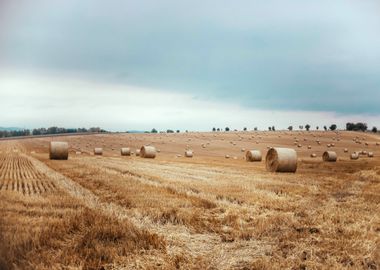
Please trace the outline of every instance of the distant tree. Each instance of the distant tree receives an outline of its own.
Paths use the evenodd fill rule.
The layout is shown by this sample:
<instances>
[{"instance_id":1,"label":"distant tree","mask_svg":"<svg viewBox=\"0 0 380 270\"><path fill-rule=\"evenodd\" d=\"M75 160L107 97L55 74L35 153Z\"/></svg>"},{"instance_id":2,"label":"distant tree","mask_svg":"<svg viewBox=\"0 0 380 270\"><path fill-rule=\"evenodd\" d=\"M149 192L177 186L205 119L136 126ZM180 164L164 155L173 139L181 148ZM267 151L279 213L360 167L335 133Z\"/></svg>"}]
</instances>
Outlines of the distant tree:
<instances>
[{"instance_id":1,"label":"distant tree","mask_svg":"<svg viewBox=\"0 0 380 270\"><path fill-rule=\"evenodd\" d=\"M303 130L304 127L301 125L299 127L300 130Z\"/></svg>"},{"instance_id":2,"label":"distant tree","mask_svg":"<svg viewBox=\"0 0 380 270\"><path fill-rule=\"evenodd\" d=\"M374 126L372 129L373 134L374 133L377 133L377 127Z\"/></svg>"},{"instance_id":3,"label":"distant tree","mask_svg":"<svg viewBox=\"0 0 380 270\"><path fill-rule=\"evenodd\" d=\"M174 133L174 131L170 129L169 129L165 132L170 133Z\"/></svg>"},{"instance_id":4,"label":"distant tree","mask_svg":"<svg viewBox=\"0 0 380 270\"><path fill-rule=\"evenodd\" d=\"M310 130L310 126L311 125L307 124L306 123L305 128L308 132Z\"/></svg>"},{"instance_id":5,"label":"distant tree","mask_svg":"<svg viewBox=\"0 0 380 270\"><path fill-rule=\"evenodd\" d=\"M272 131L275 131L275 126L272 126Z\"/></svg>"},{"instance_id":6,"label":"distant tree","mask_svg":"<svg viewBox=\"0 0 380 270\"><path fill-rule=\"evenodd\" d=\"M319 126L316 126L316 130L319 130Z\"/></svg>"},{"instance_id":7,"label":"distant tree","mask_svg":"<svg viewBox=\"0 0 380 270\"><path fill-rule=\"evenodd\" d=\"M256 127L254 127L254 131L257 131L259 129Z\"/></svg>"},{"instance_id":8,"label":"distant tree","mask_svg":"<svg viewBox=\"0 0 380 270\"><path fill-rule=\"evenodd\" d=\"M288 129L290 131L294 130L293 129L293 126L289 126Z\"/></svg>"},{"instance_id":9,"label":"distant tree","mask_svg":"<svg viewBox=\"0 0 380 270\"><path fill-rule=\"evenodd\" d=\"M180 133L180 130L176 130L177 133Z\"/></svg>"},{"instance_id":10,"label":"distant tree","mask_svg":"<svg viewBox=\"0 0 380 270\"><path fill-rule=\"evenodd\" d=\"M346 124L346 130L351 131L363 131L363 132L367 130L368 128L367 124L365 123L360 122L356 123L353 123L349 122L347 123Z\"/></svg>"},{"instance_id":11,"label":"distant tree","mask_svg":"<svg viewBox=\"0 0 380 270\"><path fill-rule=\"evenodd\" d=\"M243 131L247 131L247 127L245 127L244 126Z\"/></svg>"},{"instance_id":12,"label":"distant tree","mask_svg":"<svg viewBox=\"0 0 380 270\"><path fill-rule=\"evenodd\" d=\"M226 132L230 131L230 129L231 128L227 127L225 129Z\"/></svg>"},{"instance_id":13,"label":"distant tree","mask_svg":"<svg viewBox=\"0 0 380 270\"><path fill-rule=\"evenodd\" d=\"M326 132L327 130L327 126L325 124L324 129Z\"/></svg>"},{"instance_id":14,"label":"distant tree","mask_svg":"<svg viewBox=\"0 0 380 270\"><path fill-rule=\"evenodd\" d=\"M336 124L332 124L329 128L330 130L335 131L337 129L337 125Z\"/></svg>"},{"instance_id":15,"label":"distant tree","mask_svg":"<svg viewBox=\"0 0 380 270\"><path fill-rule=\"evenodd\" d=\"M157 133L158 132L154 127L151 131L151 133Z\"/></svg>"},{"instance_id":16,"label":"distant tree","mask_svg":"<svg viewBox=\"0 0 380 270\"><path fill-rule=\"evenodd\" d=\"M214 126L212 130L214 133L216 130L216 128Z\"/></svg>"},{"instance_id":17,"label":"distant tree","mask_svg":"<svg viewBox=\"0 0 380 270\"><path fill-rule=\"evenodd\" d=\"M268 127L268 130L271 131L272 129L272 127Z\"/></svg>"},{"instance_id":18,"label":"distant tree","mask_svg":"<svg viewBox=\"0 0 380 270\"><path fill-rule=\"evenodd\" d=\"M218 133L220 130L220 128L217 128Z\"/></svg>"}]
</instances>

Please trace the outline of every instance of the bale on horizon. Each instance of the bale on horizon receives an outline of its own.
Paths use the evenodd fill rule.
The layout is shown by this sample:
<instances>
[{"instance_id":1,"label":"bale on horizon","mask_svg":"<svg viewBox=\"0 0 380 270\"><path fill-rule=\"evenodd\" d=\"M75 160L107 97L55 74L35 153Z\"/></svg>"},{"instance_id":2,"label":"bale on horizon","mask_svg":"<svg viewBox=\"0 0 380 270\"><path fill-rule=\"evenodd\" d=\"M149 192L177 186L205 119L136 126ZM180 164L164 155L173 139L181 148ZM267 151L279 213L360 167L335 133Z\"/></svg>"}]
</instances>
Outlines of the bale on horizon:
<instances>
[{"instance_id":1,"label":"bale on horizon","mask_svg":"<svg viewBox=\"0 0 380 270\"><path fill-rule=\"evenodd\" d=\"M68 150L68 144L69 143L65 142L52 141L51 143L50 141L49 152L49 158L52 160L67 160L68 158L69 151Z\"/></svg>"},{"instance_id":2,"label":"bale on horizon","mask_svg":"<svg viewBox=\"0 0 380 270\"><path fill-rule=\"evenodd\" d=\"M152 146L142 146L140 150L140 156L143 158L155 158L156 156L156 148Z\"/></svg>"},{"instance_id":3,"label":"bale on horizon","mask_svg":"<svg viewBox=\"0 0 380 270\"><path fill-rule=\"evenodd\" d=\"M262 154L260 150L248 150L246 153L246 161L249 162L258 162L262 161Z\"/></svg>"},{"instance_id":4,"label":"bale on horizon","mask_svg":"<svg viewBox=\"0 0 380 270\"><path fill-rule=\"evenodd\" d=\"M94 155L103 155L103 148L94 148Z\"/></svg>"},{"instance_id":5,"label":"bale on horizon","mask_svg":"<svg viewBox=\"0 0 380 270\"><path fill-rule=\"evenodd\" d=\"M323 157L323 161L328 162L336 162L337 160L337 156L336 152L332 151L325 151L323 154L322 159Z\"/></svg>"},{"instance_id":6,"label":"bale on horizon","mask_svg":"<svg viewBox=\"0 0 380 270\"><path fill-rule=\"evenodd\" d=\"M125 147L121 148L121 155L124 156L130 156L131 154L130 148L128 147Z\"/></svg>"},{"instance_id":7,"label":"bale on horizon","mask_svg":"<svg viewBox=\"0 0 380 270\"><path fill-rule=\"evenodd\" d=\"M294 149L286 148L271 148L268 152L266 156L266 169L271 172L296 172L297 168L297 153Z\"/></svg>"}]
</instances>

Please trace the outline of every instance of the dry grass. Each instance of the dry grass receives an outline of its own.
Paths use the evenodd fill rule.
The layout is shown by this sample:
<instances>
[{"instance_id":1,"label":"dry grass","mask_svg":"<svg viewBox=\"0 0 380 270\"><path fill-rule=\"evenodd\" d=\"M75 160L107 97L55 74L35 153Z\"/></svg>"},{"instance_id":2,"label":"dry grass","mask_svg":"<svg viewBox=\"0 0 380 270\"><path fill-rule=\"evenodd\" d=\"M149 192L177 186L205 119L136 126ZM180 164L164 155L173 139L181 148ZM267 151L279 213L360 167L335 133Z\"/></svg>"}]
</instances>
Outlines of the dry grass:
<instances>
[{"instance_id":1,"label":"dry grass","mask_svg":"<svg viewBox=\"0 0 380 270\"><path fill-rule=\"evenodd\" d=\"M1 268L44 269L71 267L82 269L321 269L380 269L380 160L376 154L380 149L376 144L377 137L361 135L369 145L355 143L353 139L358 133L343 132L339 135L327 132L262 133L207 133L171 134L126 134L65 137L72 147L69 161L48 160L48 139L34 139L17 142L1 142L0 147L0 184L7 188L0 188L0 241L5 244L1 246ZM299 164L297 174L276 174L266 172L264 162L252 163L244 161L241 149L260 149L265 157L267 146L293 147L295 140L313 146L311 150L306 147L297 149ZM151 143L161 150L155 160L147 160L136 157L121 157L118 149L124 144L134 149ZM323 163L321 158L309 159L311 151L321 157L328 143L335 143L332 149L338 153L338 163ZM363 149L376 153L373 159L364 157L352 162L344 148L354 151ZM187 148L194 149L196 154L193 159L178 158L177 154L182 153ZM90 154L95 145L103 147L105 156L97 157ZM239 159L224 159L226 153ZM54 188L41 189L49 182ZM73 155L79 149L84 155Z\"/></svg>"}]
</instances>

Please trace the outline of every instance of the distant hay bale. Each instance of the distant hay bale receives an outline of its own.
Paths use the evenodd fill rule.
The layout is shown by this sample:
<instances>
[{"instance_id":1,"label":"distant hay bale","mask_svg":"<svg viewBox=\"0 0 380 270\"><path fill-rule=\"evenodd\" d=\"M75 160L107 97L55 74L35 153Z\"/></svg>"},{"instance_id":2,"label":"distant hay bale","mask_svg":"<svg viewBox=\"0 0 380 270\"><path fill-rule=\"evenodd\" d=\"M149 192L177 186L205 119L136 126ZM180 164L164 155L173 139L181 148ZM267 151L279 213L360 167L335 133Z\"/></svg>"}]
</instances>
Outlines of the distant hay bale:
<instances>
[{"instance_id":1,"label":"distant hay bale","mask_svg":"<svg viewBox=\"0 0 380 270\"><path fill-rule=\"evenodd\" d=\"M376 142L376 146L379 146L380 144L379 142Z\"/></svg>"},{"instance_id":2,"label":"distant hay bale","mask_svg":"<svg viewBox=\"0 0 380 270\"><path fill-rule=\"evenodd\" d=\"M142 146L140 150L140 156L143 158L155 158L156 156L156 148L152 146Z\"/></svg>"},{"instance_id":3,"label":"distant hay bale","mask_svg":"<svg viewBox=\"0 0 380 270\"><path fill-rule=\"evenodd\" d=\"M77 154L75 155L81 155L81 152L79 151L74 152Z\"/></svg>"},{"instance_id":4,"label":"distant hay bale","mask_svg":"<svg viewBox=\"0 0 380 270\"><path fill-rule=\"evenodd\" d=\"M103 155L103 148L94 148L94 155Z\"/></svg>"},{"instance_id":5,"label":"distant hay bale","mask_svg":"<svg viewBox=\"0 0 380 270\"><path fill-rule=\"evenodd\" d=\"M362 155L367 155L367 151L363 150L361 152Z\"/></svg>"},{"instance_id":6,"label":"distant hay bale","mask_svg":"<svg viewBox=\"0 0 380 270\"><path fill-rule=\"evenodd\" d=\"M225 158L228 159L231 157L227 154L226 156L225 154Z\"/></svg>"},{"instance_id":7,"label":"distant hay bale","mask_svg":"<svg viewBox=\"0 0 380 270\"><path fill-rule=\"evenodd\" d=\"M371 158L374 157L374 156L373 152L368 152L368 155L367 156Z\"/></svg>"},{"instance_id":8,"label":"distant hay bale","mask_svg":"<svg viewBox=\"0 0 380 270\"><path fill-rule=\"evenodd\" d=\"M298 144L297 147L300 148L303 146L300 144Z\"/></svg>"},{"instance_id":9,"label":"distant hay bale","mask_svg":"<svg viewBox=\"0 0 380 270\"><path fill-rule=\"evenodd\" d=\"M258 162L262 161L262 154L260 150L248 150L246 153L246 161L249 162Z\"/></svg>"},{"instance_id":10,"label":"distant hay bale","mask_svg":"<svg viewBox=\"0 0 380 270\"><path fill-rule=\"evenodd\" d=\"M55 160L67 160L68 158L68 143L66 142L62 142L52 141L51 143L50 141L49 154L50 159Z\"/></svg>"},{"instance_id":11,"label":"distant hay bale","mask_svg":"<svg viewBox=\"0 0 380 270\"><path fill-rule=\"evenodd\" d=\"M347 147L346 149L345 147L344 152L347 153L348 151Z\"/></svg>"},{"instance_id":12,"label":"distant hay bale","mask_svg":"<svg viewBox=\"0 0 380 270\"><path fill-rule=\"evenodd\" d=\"M331 144L327 144L327 147L330 148L331 146Z\"/></svg>"},{"instance_id":13,"label":"distant hay bale","mask_svg":"<svg viewBox=\"0 0 380 270\"><path fill-rule=\"evenodd\" d=\"M241 152L245 152L245 148L243 148L242 147Z\"/></svg>"},{"instance_id":14,"label":"distant hay bale","mask_svg":"<svg viewBox=\"0 0 380 270\"><path fill-rule=\"evenodd\" d=\"M315 158L317 155L314 153L313 152L310 156L310 157Z\"/></svg>"},{"instance_id":15,"label":"distant hay bale","mask_svg":"<svg viewBox=\"0 0 380 270\"><path fill-rule=\"evenodd\" d=\"M308 145L308 149L311 149L312 148L311 145Z\"/></svg>"},{"instance_id":16,"label":"distant hay bale","mask_svg":"<svg viewBox=\"0 0 380 270\"><path fill-rule=\"evenodd\" d=\"M136 149L135 154L137 155L135 156L140 156L140 149Z\"/></svg>"},{"instance_id":17,"label":"distant hay bale","mask_svg":"<svg viewBox=\"0 0 380 270\"><path fill-rule=\"evenodd\" d=\"M351 153L350 158L351 160L355 160L359 159L359 154L355 152L353 153Z\"/></svg>"},{"instance_id":18,"label":"distant hay bale","mask_svg":"<svg viewBox=\"0 0 380 270\"><path fill-rule=\"evenodd\" d=\"M129 156L131 155L131 151L129 147L124 147L119 151L121 151L121 155L124 156Z\"/></svg>"},{"instance_id":19,"label":"distant hay bale","mask_svg":"<svg viewBox=\"0 0 380 270\"><path fill-rule=\"evenodd\" d=\"M192 158L193 156L193 151L192 150L188 150L186 151L185 152L185 157Z\"/></svg>"},{"instance_id":20,"label":"distant hay bale","mask_svg":"<svg viewBox=\"0 0 380 270\"><path fill-rule=\"evenodd\" d=\"M336 162L337 160L337 156L336 152L332 151L325 151L323 154L322 159L323 157L323 161L328 162Z\"/></svg>"},{"instance_id":21,"label":"distant hay bale","mask_svg":"<svg viewBox=\"0 0 380 270\"><path fill-rule=\"evenodd\" d=\"M266 167L268 171L273 172L296 172L297 168L297 154L295 150L294 149L286 148L273 148L268 151L268 152L266 156Z\"/></svg>"}]
</instances>

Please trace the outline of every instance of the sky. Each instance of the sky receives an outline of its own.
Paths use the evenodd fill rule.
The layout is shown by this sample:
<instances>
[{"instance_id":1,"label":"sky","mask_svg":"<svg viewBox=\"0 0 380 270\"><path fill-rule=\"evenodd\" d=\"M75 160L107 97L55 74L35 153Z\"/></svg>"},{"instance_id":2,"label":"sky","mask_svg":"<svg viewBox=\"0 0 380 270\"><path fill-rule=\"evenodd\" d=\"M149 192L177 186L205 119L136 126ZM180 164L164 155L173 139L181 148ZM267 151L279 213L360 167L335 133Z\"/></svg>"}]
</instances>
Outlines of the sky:
<instances>
[{"instance_id":1,"label":"sky","mask_svg":"<svg viewBox=\"0 0 380 270\"><path fill-rule=\"evenodd\" d=\"M243 0L233 1L117 0L59 0L55 1L41 0L0 0L0 106L5 113L0 116L0 126L16 126L28 128L47 126L82 127L98 126L113 131L163 129L209 130L213 127L248 128L258 127L264 129L273 125L278 129L307 124L323 126L335 123L342 129L347 121L364 121L370 126L380 126L380 2L376 0L355 1L347 0L287 0Z\"/></svg>"}]
</instances>

